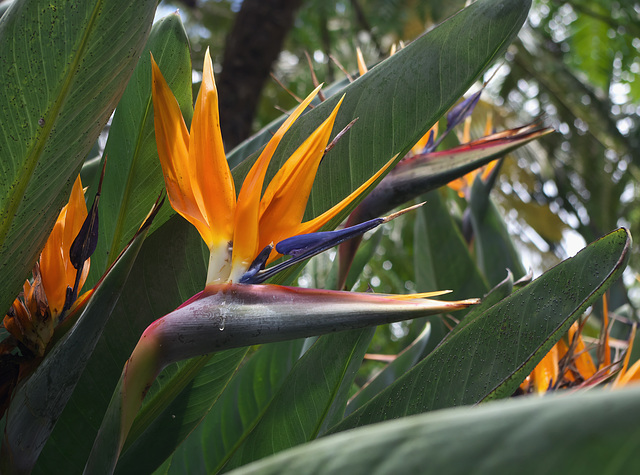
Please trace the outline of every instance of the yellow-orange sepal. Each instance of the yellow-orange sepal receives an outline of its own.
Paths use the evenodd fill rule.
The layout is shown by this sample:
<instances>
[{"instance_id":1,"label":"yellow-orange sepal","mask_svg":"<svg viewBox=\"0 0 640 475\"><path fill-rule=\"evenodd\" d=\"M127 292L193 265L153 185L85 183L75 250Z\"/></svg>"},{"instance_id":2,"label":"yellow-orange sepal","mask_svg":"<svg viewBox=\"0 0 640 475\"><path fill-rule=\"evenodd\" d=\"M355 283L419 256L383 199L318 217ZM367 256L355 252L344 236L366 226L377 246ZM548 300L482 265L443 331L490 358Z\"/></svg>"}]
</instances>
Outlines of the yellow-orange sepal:
<instances>
[{"instance_id":1,"label":"yellow-orange sepal","mask_svg":"<svg viewBox=\"0 0 640 475\"><path fill-rule=\"evenodd\" d=\"M74 287L76 271L71 262L69 252L71 245L78 234L87 216L87 210L80 176L78 176L73 186L69 202L61 211L50 235L42 251L39 262L43 285L52 317L58 316L62 311L66 300L67 287ZM89 271L89 260L84 267L80 281L79 288L84 284Z\"/></svg>"}]
</instances>

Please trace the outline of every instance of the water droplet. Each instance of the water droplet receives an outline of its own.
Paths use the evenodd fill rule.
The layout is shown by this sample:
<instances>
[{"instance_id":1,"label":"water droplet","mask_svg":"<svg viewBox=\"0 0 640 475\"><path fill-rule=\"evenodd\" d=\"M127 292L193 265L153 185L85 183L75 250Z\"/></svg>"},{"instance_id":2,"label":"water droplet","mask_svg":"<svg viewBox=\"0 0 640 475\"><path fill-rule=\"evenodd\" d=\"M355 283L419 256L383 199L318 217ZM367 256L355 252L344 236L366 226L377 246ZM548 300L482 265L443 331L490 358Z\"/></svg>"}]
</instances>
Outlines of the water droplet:
<instances>
[{"instance_id":1,"label":"water droplet","mask_svg":"<svg viewBox=\"0 0 640 475\"><path fill-rule=\"evenodd\" d=\"M225 329L226 317L225 315L221 315L221 317L219 325L219 330L222 331Z\"/></svg>"}]
</instances>

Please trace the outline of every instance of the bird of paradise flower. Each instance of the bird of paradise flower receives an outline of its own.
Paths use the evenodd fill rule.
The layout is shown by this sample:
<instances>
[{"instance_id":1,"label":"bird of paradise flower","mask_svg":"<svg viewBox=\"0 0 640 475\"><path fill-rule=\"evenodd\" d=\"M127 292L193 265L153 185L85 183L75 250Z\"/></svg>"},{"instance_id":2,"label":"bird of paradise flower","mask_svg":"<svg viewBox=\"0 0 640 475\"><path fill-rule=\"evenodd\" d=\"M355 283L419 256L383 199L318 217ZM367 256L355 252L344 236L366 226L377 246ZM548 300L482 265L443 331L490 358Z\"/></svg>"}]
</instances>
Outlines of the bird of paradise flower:
<instances>
[{"instance_id":1,"label":"bird of paradise flower","mask_svg":"<svg viewBox=\"0 0 640 475\"><path fill-rule=\"evenodd\" d=\"M622 358L616 358L612 361L611 329L607 295L603 294L603 316L601 336L598 343L598 351L599 361L597 366L590 352L592 348L585 343L581 333L584 322L580 325L577 321L571 326L565 338L558 341L525 379L520 388L520 392L527 393L545 394L550 391L561 389L580 389L611 382L610 387L614 389L636 382L640 381L640 361L636 361L633 365L629 366L631 355L636 333L636 324L632 325L627 341L621 343L627 347Z\"/></svg>"},{"instance_id":2,"label":"bird of paradise flower","mask_svg":"<svg viewBox=\"0 0 640 475\"><path fill-rule=\"evenodd\" d=\"M3 325L22 345L38 356L42 356L62 313L71 305L68 289L81 290L87 277L89 269L88 259L80 272L73 266L70 254L71 245L77 237L88 214L80 177L79 175L73 186L68 204L62 208L52 231L33 270L33 280L25 281L21 295L15 299L8 313L4 318Z\"/></svg>"},{"instance_id":3,"label":"bird of paradise flower","mask_svg":"<svg viewBox=\"0 0 640 475\"><path fill-rule=\"evenodd\" d=\"M264 148L248 173L236 198L234 183L224 154L217 107L217 95L210 56L207 50L200 91L196 102L190 132L186 127L176 100L156 64L152 60L152 89L156 138L168 196L173 208L196 227L210 251L206 288L173 311L157 320L146 329L125 366L86 467L86 471L112 469L148 388L162 369L173 362L223 349L311 336L457 310L478 303L477 299L446 302L427 298L444 292L394 296L287 287L276 285L256 285L283 269L392 219L397 213L336 231L318 231L376 182L396 160L395 156L357 189L333 207L311 220L302 221L317 169L323 156L342 99L329 116L300 146L285 163L262 192L269 163L284 134L319 92L319 86L293 111ZM293 256L285 262L263 269L281 255ZM118 439L109 436L119 432Z\"/></svg>"},{"instance_id":4,"label":"bird of paradise flower","mask_svg":"<svg viewBox=\"0 0 640 475\"><path fill-rule=\"evenodd\" d=\"M236 199L234 183L224 152L219 122L217 93L210 56L207 49L204 62L202 85L196 103L190 132L186 129L178 104L155 62L152 59L154 120L158 150L168 195L173 208L197 228L210 251L207 284L240 281L261 251L290 237L315 232L329 222L375 182L394 163L393 158L368 180L343 200L317 217L306 222L302 221L317 169L324 154L342 99L338 103L328 118L305 140L273 178L261 196L267 168L279 143L286 132L319 92L320 85L293 111L267 144L248 173ZM273 262L280 255L275 248L267 251L266 263Z\"/></svg>"},{"instance_id":5,"label":"bird of paradise flower","mask_svg":"<svg viewBox=\"0 0 640 475\"><path fill-rule=\"evenodd\" d=\"M90 259L71 255L72 246L80 234L88 215L80 175L74 182L68 203L63 207L39 257L34 266L31 278L24 282L22 291L12 304L1 323L10 336L0 341L0 371L2 378L0 385L0 417L4 413L9 404L14 387L36 367L50 347L57 327L73 306L84 300L88 292L77 300L77 295L84 285L89 271ZM19 355L15 355L16 348L20 349Z\"/></svg>"}]
</instances>

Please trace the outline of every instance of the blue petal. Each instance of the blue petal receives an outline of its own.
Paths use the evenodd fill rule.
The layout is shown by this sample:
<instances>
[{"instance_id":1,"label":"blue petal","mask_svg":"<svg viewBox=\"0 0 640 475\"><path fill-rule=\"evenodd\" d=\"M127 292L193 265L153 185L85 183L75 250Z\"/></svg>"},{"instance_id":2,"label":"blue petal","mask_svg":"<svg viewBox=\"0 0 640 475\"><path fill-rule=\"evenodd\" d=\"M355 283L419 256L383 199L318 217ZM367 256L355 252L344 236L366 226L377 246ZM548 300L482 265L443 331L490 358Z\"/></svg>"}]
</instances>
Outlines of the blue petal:
<instances>
[{"instance_id":1,"label":"blue petal","mask_svg":"<svg viewBox=\"0 0 640 475\"><path fill-rule=\"evenodd\" d=\"M447 115L447 129L445 134L463 121L469 116L470 116L478 102L483 89L481 89L452 108Z\"/></svg>"},{"instance_id":2,"label":"blue petal","mask_svg":"<svg viewBox=\"0 0 640 475\"><path fill-rule=\"evenodd\" d=\"M267 261L274 247L270 244L265 247L258 255L254 260L246 272L242 276L238 282L243 284L250 283L256 283L253 280L254 276L260 271L264 269Z\"/></svg>"},{"instance_id":3,"label":"blue petal","mask_svg":"<svg viewBox=\"0 0 640 475\"><path fill-rule=\"evenodd\" d=\"M311 233L291 237L279 242L276 246L276 251L281 254L293 256L291 258L266 270L262 270L257 267L253 270L258 258L254 261L249 271L241 278L240 283L247 283L256 284L261 283L287 268L297 263L320 253L349 239L362 234L389 220L388 216L387 218L376 218L341 230Z\"/></svg>"},{"instance_id":4,"label":"blue petal","mask_svg":"<svg viewBox=\"0 0 640 475\"><path fill-rule=\"evenodd\" d=\"M279 242L276 246L276 251L281 254L297 257L311 253L313 255L335 246L349 239L362 234L367 231L376 227L384 222L384 218L375 218L373 219L344 229L333 231L319 232L294 236Z\"/></svg>"}]
</instances>

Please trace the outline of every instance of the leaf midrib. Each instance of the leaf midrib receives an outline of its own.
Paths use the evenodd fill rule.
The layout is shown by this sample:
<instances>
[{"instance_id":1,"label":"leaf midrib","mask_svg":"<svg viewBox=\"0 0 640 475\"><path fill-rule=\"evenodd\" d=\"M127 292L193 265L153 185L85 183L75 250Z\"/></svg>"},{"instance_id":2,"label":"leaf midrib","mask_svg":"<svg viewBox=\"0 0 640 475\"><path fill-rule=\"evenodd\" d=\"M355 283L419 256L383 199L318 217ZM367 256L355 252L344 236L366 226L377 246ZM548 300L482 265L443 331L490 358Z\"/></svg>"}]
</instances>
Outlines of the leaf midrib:
<instances>
[{"instance_id":1,"label":"leaf midrib","mask_svg":"<svg viewBox=\"0 0 640 475\"><path fill-rule=\"evenodd\" d=\"M45 120L44 125L41 129L34 146L28 154L23 166L10 186L7 196L9 204L6 210L6 218L0 225L0 247L4 247L6 237L13 224L19 206L23 201L26 189L30 182L54 125L54 120ZM62 109L76 76L75 73L84 54L88 48L89 38L93 32L93 28L102 5L103 1L99 0L96 3L81 39L79 46L56 98L48 112L50 117L57 117Z\"/></svg>"},{"instance_id":2,"label":"leaf midrib","mask_svg":"<svg viewBox=\"0 0 640 475\"><path fill-rule=\"evenodd\" d=\"M128 209L128 205L131 195L130 191L133 187L132 178L134 169L140 157L142 137L144 132L144 126L149 116L151 105L151 96L148 97L144 113L136 140L136 144L128 174L127 175L127 181L123 190L122 201L116 222L109 252L107 266L111 265L119 253L119 244L122 238L126 215L124 211Z\"/></svg>"}]
</instances>

